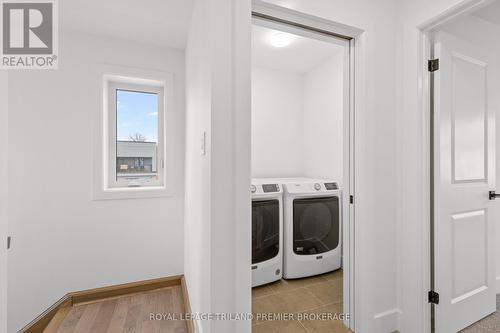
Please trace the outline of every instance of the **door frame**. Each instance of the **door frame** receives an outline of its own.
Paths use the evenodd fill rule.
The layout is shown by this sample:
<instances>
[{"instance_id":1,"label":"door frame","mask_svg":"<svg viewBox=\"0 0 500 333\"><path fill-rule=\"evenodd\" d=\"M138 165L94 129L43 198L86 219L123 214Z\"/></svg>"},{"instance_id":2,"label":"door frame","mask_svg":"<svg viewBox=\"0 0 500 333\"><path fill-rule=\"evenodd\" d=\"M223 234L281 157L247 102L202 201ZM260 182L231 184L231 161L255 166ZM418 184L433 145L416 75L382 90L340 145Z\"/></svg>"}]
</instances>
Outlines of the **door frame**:
<instances>
[{"instance_id":1,"label":"door frame","mask_svg":"<svg viewBox=\"0 0 500 333\"><path fill-rule=\"evenodd\" d=\"M433 252L434 248L434 205L435 201L434 192L434 123L431 116L434 108L433 76L428 70L428 60L434 59L433 36L436 31L451 21L467 15L480 8L496 1L497 0L466 0L417 26L418 32L418 83L418 99L419 103L418 108L421 112L422 130L421 134L423 151L423 155L421 167L423 180L421 189L423 194L421 211L423 212L421 241L422 284L420 284L423 288L420 293L423 299L421 301L422 307L419 316L424 324L424 332L434 333L434 305L428 302L428 291L433 290L434 282Z\"/></svg>"},{"instance_id":2,"label":"door frame","mask_svg":"<svg viewBox=\"0 0 500 333\"><path fill-rule=\"evenodd\" d=\"M2 186L0 189L0 296L0 324L0 333L7 332L7 305L8 287L7 283L8 277L8 251L7 247L9 231L8 210L8 98L8 71L3 71L0 75L0 95L3 100L0 104L0 183Z\"/></svg>"},{"instance_id":3,"label":"door frame","mask_svg":"<svg viewBox=\"0 0 500 333\"><path fill-rule=\"evenodd\" d=\"M357 233L355 227L355 217L358 207L354 204L355 200L350 204L350 198L355 199L356 187L355 179L357 174L356 161L360 153L356 149L356 144L363 133L356 132L356 125L363 112L365 103L364 98L364 91L365 35L362 29L335 22L258 0L252 0L252 20L262 20L285 26L303 30L309 33L321 34L342 39L348 41L346 56L349 66L344 66L344 86L350 89L344 89L343 140L343 201L342 205L343 217L342 240L343 260L343 298L344 312L348 308L349 317L344 320L344 324L352 330L356 331L355 313L358 306L363 303L361 294L356 294L355 291L359 285L360 277L355 276L356 266L355 254L358 246L355 241Z\"/></svg>"}]
</instances>

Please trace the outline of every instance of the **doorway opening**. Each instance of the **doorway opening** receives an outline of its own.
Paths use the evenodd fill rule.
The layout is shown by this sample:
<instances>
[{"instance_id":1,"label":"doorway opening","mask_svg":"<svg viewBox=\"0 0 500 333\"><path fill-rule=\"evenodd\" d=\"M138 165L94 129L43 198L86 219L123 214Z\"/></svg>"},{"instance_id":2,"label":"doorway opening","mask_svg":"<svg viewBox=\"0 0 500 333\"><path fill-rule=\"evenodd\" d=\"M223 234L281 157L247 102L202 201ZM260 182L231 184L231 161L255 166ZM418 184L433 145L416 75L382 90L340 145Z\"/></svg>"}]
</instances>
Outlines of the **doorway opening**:
<instances>
[{"instance_id":1,"label":"doorway opening","mask_svg":"<svg viewBox=\"0 0 500 333\"><path fill-rule=\"evenodd\" d=\"M428 118L430 179L429 198L429 272L428 276L430 313L430 331L435 332L495 332L495 327L500 327L500 316L497 300L500 289L500 258L499 225L500 201L495 199L496 178L500 175L499 146L495 121L500 115L500 98L497 92L500 87L500 19L500 2L471 1L424 27L424 47L427 65L428 93L423 95L431 109Z\"/></svg>"},{"instance_id":2,"label":"doorway opening","mask_svg":"<svg viewBox=\"0 0 500 333\"><path fill-rule=\"evenodd\" d=\"M346 332L354 328L354 259L353 255L354 241L353 225L354 211L354 136L353 79L354 39L338 33L333 29L319 29L286 12L282 17L254 9L252 32L252 264L252 331L313 331ZM318 316L329 316L326 321Z\"/></svg>"}]
</instances>

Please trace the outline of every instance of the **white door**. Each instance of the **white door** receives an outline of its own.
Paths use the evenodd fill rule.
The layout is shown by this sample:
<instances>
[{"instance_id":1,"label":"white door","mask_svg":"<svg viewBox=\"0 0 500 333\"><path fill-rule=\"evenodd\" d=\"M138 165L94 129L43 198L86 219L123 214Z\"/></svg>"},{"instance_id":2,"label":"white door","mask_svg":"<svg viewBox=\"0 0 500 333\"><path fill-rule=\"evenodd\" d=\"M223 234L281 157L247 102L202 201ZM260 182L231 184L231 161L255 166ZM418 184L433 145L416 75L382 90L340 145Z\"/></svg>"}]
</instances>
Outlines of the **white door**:
<instances>
[{"instance_id":1,"label":"white door","mask_svg":"<svg viewBox=\"0 0 500 333\"><path fill-rule=\"evenodd\" d=\"M435 285L434 289L440 296L439 304L435 305L435 324L437 333L446 333L457 332L495 311L494 223L492 216L492 210L495 204L499 205L500 201L489 200L489 190L495 190L495 120L494 113L488 102L488 96L494 93L488 85L491 75L491 67L494 63L486 51L448 33L441 32L436 35L435 45L435 57L439 59L439 70L434 73L435 83L434 145L435 151L434 160L435 186L434 253Z\"/></svg>"}]
</instances>

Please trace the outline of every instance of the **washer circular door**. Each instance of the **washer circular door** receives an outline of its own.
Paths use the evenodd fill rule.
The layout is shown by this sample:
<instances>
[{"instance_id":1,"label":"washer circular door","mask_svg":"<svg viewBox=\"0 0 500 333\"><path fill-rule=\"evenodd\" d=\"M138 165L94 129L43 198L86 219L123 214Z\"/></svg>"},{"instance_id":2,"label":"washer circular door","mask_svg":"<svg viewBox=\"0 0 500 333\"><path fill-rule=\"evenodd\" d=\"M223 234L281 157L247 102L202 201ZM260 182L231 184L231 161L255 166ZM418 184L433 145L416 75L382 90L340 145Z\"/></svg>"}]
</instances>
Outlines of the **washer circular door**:
<instances>
[{"instance_id":1,"label":"washer circular door","mask_svg":"<svg viewBox=\"0 0 500 333\"><path fill-rule=\"evenodd\" d=\"M324 197L295 199L293 202L293 250L296 255L313 255L327 252L336 248L339 244L340 217L339 212L339 196L333 196L331 197Z\"/></svg>"},{"instance_id":2,"label":"washer circular door","mask_svg":"<svg viewBox=\"0 0 500 333\"><path fill-rule=\"evenodd\" d=\"M279 200L265 200L261 201L252 201L252 264L259 263L273 258L277 256L279 252L280 227Z\"/></svg>"}]
</instances>

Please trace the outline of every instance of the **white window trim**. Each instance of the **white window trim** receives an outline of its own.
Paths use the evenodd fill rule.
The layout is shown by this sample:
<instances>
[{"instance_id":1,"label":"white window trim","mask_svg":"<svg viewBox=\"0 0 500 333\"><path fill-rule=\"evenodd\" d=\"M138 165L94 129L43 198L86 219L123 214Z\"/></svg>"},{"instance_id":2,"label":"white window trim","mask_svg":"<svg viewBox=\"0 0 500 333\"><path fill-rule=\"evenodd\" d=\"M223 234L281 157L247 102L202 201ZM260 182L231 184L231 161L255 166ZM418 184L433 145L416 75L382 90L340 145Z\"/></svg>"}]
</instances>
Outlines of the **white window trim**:
<instances>
[{"instance_id":1,"label":"white window trim","mask_svg":"<svg viewBox=\"0 0 500 333\"><path fill-rule=\"evenodd\" d=\"M173 114L173 75L166 72L133 69L124 67L120 70L125 74L106 74L102 75L101 98L101 107L95 122L93 134L94 141L93 148L93 181L92 200L108 200L142 198L169 197L173 195L173 168L172 164L173 155L172 138L169 134L172 130ZM162 133L158 132L158 140L163 142L160 155L163 161L161 172L162 183L154 186L124 187L112 187L109 180L110 172L110 138L109 127L112 122L110 118L110 108L109 88L114 83L136 85L152 87L161 87L163 91L162 98L163 104L162 117L158 119L159 127L163 128ZM114 66L108 67L116 71Z\"/></svg>"},{"instance_id":2,"label":"white window trim","mask_svg":"<svg viewBox=\"0 0 500 333\"><path fill-rule=\"evenodd\" d=\"M164 85L160 83L153 85L149 85L117 81L113 80L108 83L108 146L108 188L153 187L164 186L165 175L164 168L164 148L165 144L164 127ZM116 165L117 155L116 146L117 138L116 125L117 111L116 98L118 90L136 92L157 94L158 98L158 106L157 110L158 124L157 132L158 138L156 164L155 168L157 171L158 179L149 181L143 180L132 181L120 180L117 179Z\"/></svg>"}]
</instances>

